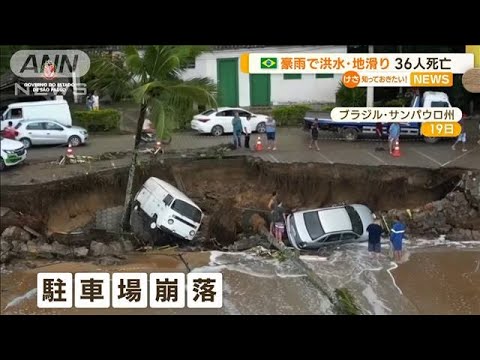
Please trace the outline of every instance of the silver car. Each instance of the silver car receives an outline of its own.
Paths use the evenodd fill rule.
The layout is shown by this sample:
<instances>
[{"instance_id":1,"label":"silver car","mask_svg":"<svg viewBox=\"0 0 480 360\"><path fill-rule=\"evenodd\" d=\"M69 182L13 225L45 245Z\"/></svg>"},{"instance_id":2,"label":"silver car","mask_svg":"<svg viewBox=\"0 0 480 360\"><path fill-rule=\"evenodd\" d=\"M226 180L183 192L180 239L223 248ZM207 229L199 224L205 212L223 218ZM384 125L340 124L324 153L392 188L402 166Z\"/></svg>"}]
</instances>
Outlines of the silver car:
<instances>
[{"instance_id":1,"label":"silver car","mask_svg":"<svg viewBox=\"0 0 480 360\"><path fill-rule=\"evenodd\" d=\"M25 148L29 148L33 145L49 145L70 144L74 147L84 144L88 141L88 133L86 129L76 126L66 126L54 120L46 119L31 119L29 120L23 120L18 123L15 128L18 133L16 139L22 142Z\"/></svg>"},{"instance_id":2,"label":"silver car","mask_svg":"<svg viewBox=\"0 0 480 360\"><path fill-rule=\"evenodd\" d=\"M286 221L287 235L290 242L296 249L317 249L323 246L342 243L368 241L368 233L366 229L374 220L373 214L369 208L363 205L357 204L334 207L308 210L295 212L288 216Z\"/></svg>"}]
</instances>

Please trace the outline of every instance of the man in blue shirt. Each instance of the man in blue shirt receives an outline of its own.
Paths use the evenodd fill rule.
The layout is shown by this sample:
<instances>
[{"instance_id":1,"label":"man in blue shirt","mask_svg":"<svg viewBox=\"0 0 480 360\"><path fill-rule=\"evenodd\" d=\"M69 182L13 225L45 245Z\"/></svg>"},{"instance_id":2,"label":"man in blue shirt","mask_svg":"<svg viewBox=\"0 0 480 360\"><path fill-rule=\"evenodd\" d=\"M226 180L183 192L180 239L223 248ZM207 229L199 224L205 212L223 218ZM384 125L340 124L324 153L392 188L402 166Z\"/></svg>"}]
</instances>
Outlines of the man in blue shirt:
<instances>
[{"instance_id":1,"label":"man in blue shirt","mask_svg":"<svg viewBox=\"0 0 480 360\"><path fill-rule=\"evenodd\" d=\"M400 132L400 127L399 123L392 123L389 128L389 147L390 153L391 155L393 153L393 149L395 145L395 142L399 140Z\"/></svg>"},{"instance_id":2,"label":"man in blue shirt","mask_svg":"<svg viewBox=\"0 0 480 360\"><path fill-rule=\"evenodd\" d=\"M401 261L402 257L402 248L403 242L406 226L401 222L399 217L397 215L391 229L390 240L392 244L394 253L394 258L397 262Z\"/></svg>"},{"instance_id":3,"label":"man in blue shirt","mask_svg":"<svg viewBox=\"0 0 480 360\"><path fill-rule=\"evenodd\" d=\"M241 148L241 143L242 125L242 121L240 117L238 112L235 112L232 121L234 144L236 149Z\"/></svg>"}]
</instances>

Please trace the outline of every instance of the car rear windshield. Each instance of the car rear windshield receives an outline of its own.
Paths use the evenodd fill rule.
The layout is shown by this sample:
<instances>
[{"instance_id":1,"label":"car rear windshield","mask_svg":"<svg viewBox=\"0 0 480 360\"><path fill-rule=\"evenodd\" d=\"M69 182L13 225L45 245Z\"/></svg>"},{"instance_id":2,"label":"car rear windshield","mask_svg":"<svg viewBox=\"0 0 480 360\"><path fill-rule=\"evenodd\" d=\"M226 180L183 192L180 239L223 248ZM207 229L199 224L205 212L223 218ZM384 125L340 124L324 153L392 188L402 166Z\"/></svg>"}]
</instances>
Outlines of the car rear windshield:
<instances>
[{"instance_id":1,"label":"car rear windshield","mask_svg":"<svg viewBox=\"0 0 480 360\"><path fill-rule=\"evenodd\" d=\"M363 234L363 225L360 217L356 210L352 207L350 206L346 206L345 208L349 216L350 220L352 224L352 229L355 233L360 235Z\"/></svg>"},{"instance_id":2,"label":"car rear windshield","mask_svg":"<svg viewBox=\"0 0 480 360\"><path fill-rule=\"evenodd\" d=\"M449 104L447 102L439 101L432 101L431 103L431 107L449 107Z\"/></svg>"},{"instance_id":3,"label":"car rear windshield","mask_svg":"<svg viewBox=\"0 0 480 360\"><path fill-rule=\"evenodd\" d=\"M177 199L176 199L171 207L173 210L197 223L200 223L201 221L202 214L200 210L184 201Z\"/></svg>"},{"instance_id":4,"label":"car rear windshield","mask_svg":"<svg viewBox=\"0 0 480 360\"><path fill-rule=\"evenodd\" d=\"M317 211L312 211L314 212L308 212L303 214L305 225L306 228L312 240L314 240L325 234L324 230L322 227Z\"/></svg>"},{"instance_id":5,"label":"car rear windshield","mask_svg":"<svg viewBox=\"0 0 480 360\"><path fill-rule=\"evenodd\" d=\"M20 122L16 124L15 129L17 129L21 127L22 126L22 122Z\"/></svg>"},{"instance_id":6,"label":"car rear windshield","mask_svg":"<svg viewBox=\"0 0 480 360\"><path fill-rule=\"evenodd\" d=\"M210 115L216 111L213 109L209 109L211 110L207 110L201 113L201 115L205 115L206 116Z\"/></svg>"}]
</instances>

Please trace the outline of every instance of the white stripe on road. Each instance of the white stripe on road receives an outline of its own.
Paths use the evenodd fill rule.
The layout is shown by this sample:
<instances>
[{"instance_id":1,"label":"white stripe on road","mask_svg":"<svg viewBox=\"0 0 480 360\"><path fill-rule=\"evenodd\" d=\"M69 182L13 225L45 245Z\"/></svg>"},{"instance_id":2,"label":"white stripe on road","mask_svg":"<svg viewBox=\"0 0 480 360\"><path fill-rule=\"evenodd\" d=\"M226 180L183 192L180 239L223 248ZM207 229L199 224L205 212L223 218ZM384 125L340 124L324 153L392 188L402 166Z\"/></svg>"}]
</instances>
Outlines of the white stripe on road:
<instances>
[{"instance_id":1,"label":"white stripe on road","mask_svg":"<svg viewBox=\"0 0 480 360\"><path fill-rule=\"evenodd\" d=\"M271 154L268 154L268 155L274 162L279 163L280 161L275 157Z\"/></svg>"},{"instance_id":2,"label":"white stripe on road","mask_svg":"<svg viewBox=\"0 0 480 360\"><path fill-rule=\"evenodd\" d=\"M324 159L330 164L334 164L334 162L329 159L320 152L319 151L319 155Z\"/></svg>"},{"instance_id":3,"label":"white stripe on road","mask_svg":"<svg viewBox=\"0 0 480 360\"><path fill-rule=\"evenodd\" d=\"M460 155L457 157L441 165L441 167L442 167L451 163L461 158L470 153L479 149L479 147L476 147L472 149L466 152L465 152L461 155Z\"/></svg>"},{"instance_id":4,"label":"white stripe on road","mask_svg":"<svg viewBox=\"0 0 480 360\"><path fill-rule=\"evenodd\" d=\"M436 160L429 156L415 149L413 149L413 151L422 156L426 158L440 166L442 166L442 164Z\"/></svg>"},{"instance_id":5,"label":"white stripe on road","mask_svg":"<svg viewBox=\"0 0 480 360\"><path fill-rule=\"evenodd\" d=\"M386 162L380 158L373 154L367 151L367 155L368 154L375 159L384 164L387 165L387 162Z\"/></svg>"}]
</instances>

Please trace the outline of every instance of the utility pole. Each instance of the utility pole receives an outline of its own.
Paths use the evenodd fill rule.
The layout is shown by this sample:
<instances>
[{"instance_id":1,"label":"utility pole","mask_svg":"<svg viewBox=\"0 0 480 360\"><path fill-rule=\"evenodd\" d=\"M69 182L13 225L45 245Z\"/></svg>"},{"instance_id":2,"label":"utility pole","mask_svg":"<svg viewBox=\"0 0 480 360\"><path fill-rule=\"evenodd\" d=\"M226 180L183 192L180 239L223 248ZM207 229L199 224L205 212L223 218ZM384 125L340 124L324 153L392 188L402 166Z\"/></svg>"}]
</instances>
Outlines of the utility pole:
<instances>
[{"instance_id":1,"label":"utility pole","mask_svg":"<svg viewBox=\"0 0 480 360\"><path fill-rule=\"evenodd\" d=\"M369 107L373 107L374 105L374 87L367 87L366 106ZM368 48L368 52L370 53L374 53L374 47L373 45L369 45Z\"/></svg>"}]
</instances>

